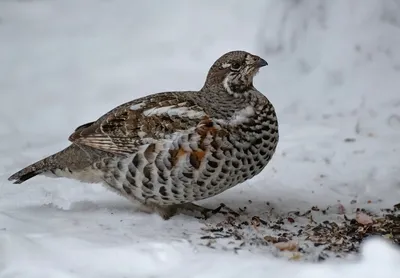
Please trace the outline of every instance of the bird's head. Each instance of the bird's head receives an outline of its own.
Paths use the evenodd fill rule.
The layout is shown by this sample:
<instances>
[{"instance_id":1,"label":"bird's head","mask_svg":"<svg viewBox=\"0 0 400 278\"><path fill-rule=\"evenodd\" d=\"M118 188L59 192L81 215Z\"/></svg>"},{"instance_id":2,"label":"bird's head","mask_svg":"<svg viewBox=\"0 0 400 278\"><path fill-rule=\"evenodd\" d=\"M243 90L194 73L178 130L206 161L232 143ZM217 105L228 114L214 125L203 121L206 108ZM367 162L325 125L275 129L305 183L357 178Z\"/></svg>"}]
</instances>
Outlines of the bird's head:
<instances>
[{"instance_id":1,"label":"bird's head","mask_svg":"<svg viewBox=\"0 0 400 278\"><path fill-rule=\"evenodd\" d=\"M223 55L213 64L208 73L207 78L205 83L205 87L218 86L222 86L231 94L239 94L248 90L253 87L253 79L261 67L268 65L266 61L260 57L244 51L232 51Z\"/></svg>"}]
</instances>

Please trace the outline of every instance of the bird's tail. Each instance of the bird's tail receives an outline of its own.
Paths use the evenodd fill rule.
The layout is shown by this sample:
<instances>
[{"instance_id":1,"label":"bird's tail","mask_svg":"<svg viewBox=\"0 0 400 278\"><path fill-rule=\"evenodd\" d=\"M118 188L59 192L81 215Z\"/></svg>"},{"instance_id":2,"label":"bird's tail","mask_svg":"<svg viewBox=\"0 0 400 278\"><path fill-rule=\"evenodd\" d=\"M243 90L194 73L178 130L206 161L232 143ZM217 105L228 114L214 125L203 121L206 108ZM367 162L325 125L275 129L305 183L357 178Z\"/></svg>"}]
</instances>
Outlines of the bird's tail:
<instances>
[{"instance_id":1,"label":"bird's tail","mask_svg":"<svg viewBox=\"0 0 400 278\"><path fill-rule=\"evenodd\" d=\"M31 178L41 174L46 174L50 172L55 175L55 170L59 169L62 170L76 166L84 166L89 165L90 161L85 157L88 157L86 153L83 154L84 150L73 144L61 151L45 158L24 168L10 176L7 180L15 182L13 184L20 184Z\"/></svg>"},{"instance_id":2,"label":"bird's tail","mask_svg":"<svg viewBox=\"0 0 400 278\"><path fill-rule=\"evenodd\" d=\"M12 181L16 184L18 184L22 183L31 178L48 171L53 167L49 166L52 165L52 161L54 160L54 155L52 155L41 160L26 167L10 176L7 180Z\"/></svg>"}]
</instances>

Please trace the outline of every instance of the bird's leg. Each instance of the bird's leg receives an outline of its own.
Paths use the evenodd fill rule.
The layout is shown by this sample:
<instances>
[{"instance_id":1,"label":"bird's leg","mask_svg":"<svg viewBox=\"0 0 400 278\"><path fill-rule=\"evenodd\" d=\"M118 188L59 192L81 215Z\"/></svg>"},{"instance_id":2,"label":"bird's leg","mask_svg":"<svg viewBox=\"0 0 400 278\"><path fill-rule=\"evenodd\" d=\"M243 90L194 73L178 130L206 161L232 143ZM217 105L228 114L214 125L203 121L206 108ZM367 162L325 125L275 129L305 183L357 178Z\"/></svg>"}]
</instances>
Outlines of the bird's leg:
<instances>
[{"instance_id":1,"label":"bird's leg","mask_svg":"<svg viewBox=\"0 0 400 278\"><path fill-rule=\"evenodd\" d=\"M207 208L197 205L193 203L186 203L184 204L176 205L172 206L175 207L175 212L195 217L200 218L206 219L215 214L220 213L224 215L231 214L235 216L239 216L239 214L222 203L217 208L213 209Z\"/></svg>"},{"instance_id":2,"label":"bird's leg","mask_svg":"<svg viewBox=\"0 0 400 278\"><path fill-rule=\"evenodd\" d=\"M164 220L168 220L169 219L173 216L177 214L177 208L174 206L168 206L148 205L142 205L139 209L140 211L148 213L154 213L154 212L160 215Z\"/></svg>"},{"instance_id":3,"label":"bird's leg","mask_svg":"<svg viewBox=\"0 0 400 278\"><path fill-rule=\"evenodd\" d=\"M167 206L169 207L156 207L155 210L164 220L168 220L169 219L178 213L178 211L176 207L172 206Z\"/></svg>"},{"instance_id":4,"label":"bird's leg","mask_svg":"<svg viewBox=\"0 0 400 278\"><path fill-rule=\"evenodd\" d=\"M177 213L178 213L199 218L207 219L208 218L212 215L220 212L221 208L222 207L219 207L213 210L208 208L197 205L193 203L184 203L186 204L176 205L177 209Z\"/></svg>"},{"instance_id":5,"label":"bird's leg","mask_svg":"<svg viewBox=\"0 0 400 278\"><path fill-rule=\"evenodd\" d=\"M184 204L173 205L167 206L149 205L145 205L140 209L144 212L148 212L152 211L158 213L165 221L177 214L182 214L199 218L203 219L207 219L213 215L220 213L224 215L231 214L236 217L240 215L239 214L222 203L217 208L213 209L208 208L197 205L193 203L186 203Z\"/></svg>"}]
</instances>

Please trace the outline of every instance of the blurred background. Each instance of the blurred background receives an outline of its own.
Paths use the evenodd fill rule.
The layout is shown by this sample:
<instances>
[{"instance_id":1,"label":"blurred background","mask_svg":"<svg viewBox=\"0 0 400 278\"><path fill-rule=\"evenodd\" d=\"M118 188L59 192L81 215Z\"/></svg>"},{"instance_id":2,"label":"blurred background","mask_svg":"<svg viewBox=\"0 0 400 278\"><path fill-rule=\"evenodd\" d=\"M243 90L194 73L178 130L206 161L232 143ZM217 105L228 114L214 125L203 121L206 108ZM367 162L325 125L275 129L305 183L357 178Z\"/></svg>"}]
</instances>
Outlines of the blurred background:
<instances>
[{"instance_id":1,"label":"blurred background","mask_svg":"<svg viewBox=\"0 0 400 278\"><path fill-rule=\"evenodd\" d=\"M3 159L0 163L4 170L4 179L10 173L67 145L67 138L78 125L94 120L121 103L152 93L171 90L195 90L201 88L210 65L225 52L240 49L262 56L269 64L255 79L255 86L268 97L276 107L281 128L281 140L277 154L269 168L250 185L268 184L270 191L289 192L294 189L316 194L348 197L355 198L361 194L367 199L384 196L399 200L400 93L400 0L255 0L249 1L173 0L169 1L155 0L142 1L124 0L73 0L67 1L27 0L23 1L0 1L0 149Z\"/></svg>"}]
</instances>

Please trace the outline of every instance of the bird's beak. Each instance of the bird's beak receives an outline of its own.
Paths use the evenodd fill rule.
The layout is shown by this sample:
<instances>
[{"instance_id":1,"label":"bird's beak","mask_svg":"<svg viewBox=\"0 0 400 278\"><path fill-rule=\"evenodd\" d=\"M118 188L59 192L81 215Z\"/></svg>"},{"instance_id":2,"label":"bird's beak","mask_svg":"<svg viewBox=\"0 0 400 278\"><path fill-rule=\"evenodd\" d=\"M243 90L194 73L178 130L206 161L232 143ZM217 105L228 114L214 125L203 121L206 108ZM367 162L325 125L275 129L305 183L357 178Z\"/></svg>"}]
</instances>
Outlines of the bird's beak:
<instances>
[{"instance_id":1,"label":"bird's beak","mask_svg":"<svg viewBox=\"0 0 400 278\"><path fill-rule=\"evenodd\" d=\"M269 64L263 59L261 58L260 57L256 63L257 67L258 67L260 68L265 66Z\"/></svg>"}]
</instances>

